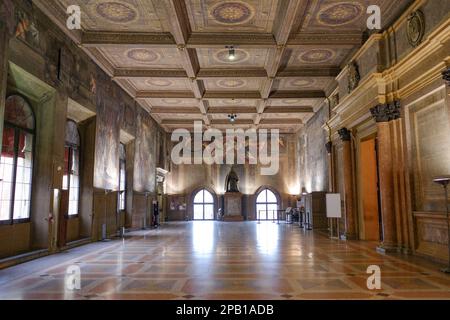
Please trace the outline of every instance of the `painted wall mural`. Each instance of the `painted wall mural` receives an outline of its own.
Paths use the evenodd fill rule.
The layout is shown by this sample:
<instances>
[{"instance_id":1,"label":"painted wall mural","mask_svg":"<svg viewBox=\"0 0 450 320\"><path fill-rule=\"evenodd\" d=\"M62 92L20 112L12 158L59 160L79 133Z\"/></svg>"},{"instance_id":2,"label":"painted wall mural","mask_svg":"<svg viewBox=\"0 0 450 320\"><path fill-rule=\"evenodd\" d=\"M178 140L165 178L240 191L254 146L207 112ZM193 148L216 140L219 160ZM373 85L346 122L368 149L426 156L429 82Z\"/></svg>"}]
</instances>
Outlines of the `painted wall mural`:
<instances>
[{"instance_id":1,"label":"painted wall mural","mask_svg":"<svg viewBox=\"0 0 450 320\"><path fill-rule=\"evenodd\" d=\"M135 171L134 180L134 189L139 192L148 192L153 193L156 189L155 181L156 179L156 140L157 126L153 119L144 111L140 109L137 113L136 146L135 157L135 168L140 168Z\"/></svg>"},{"instance_id":2,"label":"painted wall mural","mask_svg":"<svg viewBox=\"0 0 450 320\"><path fill-rule=\"evenodd\" d=\"M118 186L119 162L120 128L121 121L118 100L119 90L116 86L111 84L100 71L97 80L99 84L97 98L97 124L96 141L103 141L96 144L95 157L94 187L112 190L117 190Z\"/></svg>"}]
</instances>

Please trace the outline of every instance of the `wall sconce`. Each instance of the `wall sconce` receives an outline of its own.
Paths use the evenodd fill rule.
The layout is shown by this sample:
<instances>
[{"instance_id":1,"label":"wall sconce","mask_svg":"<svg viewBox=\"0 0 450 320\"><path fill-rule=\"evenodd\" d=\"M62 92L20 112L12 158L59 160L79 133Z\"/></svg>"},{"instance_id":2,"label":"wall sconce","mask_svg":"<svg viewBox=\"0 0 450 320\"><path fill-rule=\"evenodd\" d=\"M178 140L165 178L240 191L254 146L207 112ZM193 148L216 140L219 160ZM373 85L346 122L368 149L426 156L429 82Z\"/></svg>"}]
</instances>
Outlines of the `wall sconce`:
<instances>
[{"instance_id":1,"label":"wall sconce","mask_svg":"<svg viewBox=\"0 0 450 320\"><path fill-rule=\"evenodd\" d=\"M302 195L304 196L308 195L308 193L305 187L303 187L302 190Z\"/></svg>"},{"instance_id":2,"label":"wall sconce","mask_svg":"<svg viewBox=\"0 0 450 320\"><path fill-rule=\"evenodd\" d=\"M229 121L232 123L236 122L236 120L238 116L235 114L230 114L229 116L228 114Z\"/></svg>"},{"instance_id":3,"label":"wall sconce","mask_svg":"<svg viewBox=\"0 0 450 320\"><path fill-rule=\"evenodd\" d=\"M234 46L227 46L225 47L229 50L228 55L228 60L231 61L235 61L236 59L236 52Z\"/></svg>"}]
</instances>

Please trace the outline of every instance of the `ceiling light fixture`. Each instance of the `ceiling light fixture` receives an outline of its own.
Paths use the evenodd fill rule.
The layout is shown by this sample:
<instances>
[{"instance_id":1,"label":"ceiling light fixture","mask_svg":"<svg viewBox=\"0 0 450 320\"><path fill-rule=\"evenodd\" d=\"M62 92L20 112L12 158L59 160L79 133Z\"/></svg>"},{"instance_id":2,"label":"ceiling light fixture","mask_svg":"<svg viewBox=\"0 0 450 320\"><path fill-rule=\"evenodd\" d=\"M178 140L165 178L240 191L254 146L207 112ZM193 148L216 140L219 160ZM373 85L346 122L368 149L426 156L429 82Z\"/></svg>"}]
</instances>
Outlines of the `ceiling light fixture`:
<instances>
[{"instance_id":1,"label":"ceiling light fixture","mask_svg":"<svg viewBox=\"0 0 450 320\"><path fill-rule=\"evenodd\" d=\"M235 61L236 59L236 52L234 46L227 46L225 47L229 50L228 55L228 60L231 61Z\"/></svg>"},{"instance_id":2,"label":"ceiling light fixture","mask_svg":"<svg viewBox=\"0 0 450 320\"><path fill-rule=\"evenodd\" d=\"M234 123L236 121L237 117L237 115L235 114L231 114L229 115L228 116L228 117L231 123Z\"/></svg>"}]
</instances>

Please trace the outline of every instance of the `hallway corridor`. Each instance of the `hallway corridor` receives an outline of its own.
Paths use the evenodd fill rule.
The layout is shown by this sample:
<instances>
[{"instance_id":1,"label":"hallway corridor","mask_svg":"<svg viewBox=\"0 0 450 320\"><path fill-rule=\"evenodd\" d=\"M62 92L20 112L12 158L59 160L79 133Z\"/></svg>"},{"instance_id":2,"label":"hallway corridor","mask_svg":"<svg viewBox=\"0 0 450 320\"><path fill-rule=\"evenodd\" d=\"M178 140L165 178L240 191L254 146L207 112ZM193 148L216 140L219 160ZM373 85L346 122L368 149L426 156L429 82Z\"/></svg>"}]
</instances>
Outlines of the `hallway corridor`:
<instances>
[{"instance_id":1,"label":"hallway corridor","mask_svg":"<svg viewBox=\"0 0 450 320\"><path fill-rule=\"evenodd\" d=\"M128 234L125 239L91 244L0 271L0 299L245 299L450 299L450 276L438 272L440 266L419 259L379 255L374 249L375 244L357 241L341 242L316 233L306 232L294 225L248 222L240 223L196 222L168 223L158 230L139 231ZM81 291L65 291L64 282L66 268L72 265L81 266ZM382 290L369 291L366 286L368 275L366 271L369 265L381 266Z\"/></svg>"}]
</instances>

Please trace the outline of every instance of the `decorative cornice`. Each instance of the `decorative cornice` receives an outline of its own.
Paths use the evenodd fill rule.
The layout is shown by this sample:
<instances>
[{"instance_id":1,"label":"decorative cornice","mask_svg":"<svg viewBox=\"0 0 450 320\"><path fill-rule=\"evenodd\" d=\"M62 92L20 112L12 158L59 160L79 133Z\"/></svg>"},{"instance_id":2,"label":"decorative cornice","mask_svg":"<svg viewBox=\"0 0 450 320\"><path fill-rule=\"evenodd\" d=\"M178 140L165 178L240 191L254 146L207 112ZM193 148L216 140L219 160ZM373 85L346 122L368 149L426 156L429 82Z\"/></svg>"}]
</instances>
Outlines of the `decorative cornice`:
<instances>
[{"instance_id":1,"label":"decorative cornice","mask_svg":"<svg viewBox=\"0 0 450 320\"><path fill-rule=\"evenodd\" d=\"M400 109L401 105L399 101L394 101L394 102L386 104L381 104L376 106L370 110L372 115L378 124L379 123L384 122L388 122L394 120L399 119L401 115Z\"/></svg>"},{"instance_id":2,"label":"decorative cornice","mask_svg":"<svg viewBox=\"0 0 450 320\"><path fill-rule=\"evenodd\" d=\"M351 132L345 127L338 130L338 133L342 141L351 141Z\"/></svg>"}]
</instances>

